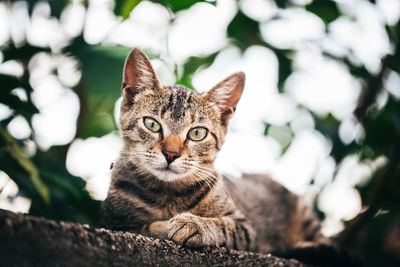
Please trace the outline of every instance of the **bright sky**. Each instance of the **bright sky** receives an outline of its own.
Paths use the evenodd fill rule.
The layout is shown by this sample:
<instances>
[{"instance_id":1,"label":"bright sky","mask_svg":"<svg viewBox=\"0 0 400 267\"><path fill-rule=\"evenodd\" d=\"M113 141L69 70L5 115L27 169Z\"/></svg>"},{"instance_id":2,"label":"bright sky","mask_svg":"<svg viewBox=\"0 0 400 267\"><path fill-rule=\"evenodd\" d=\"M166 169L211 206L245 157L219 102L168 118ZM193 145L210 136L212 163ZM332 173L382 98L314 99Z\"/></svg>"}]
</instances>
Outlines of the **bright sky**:
<instances>
[{"instance_id":1,"label":"bright sky","mask_svg":"<svg viewBox=\"0 0 400 267\"><path fill-rule=\"evenodd\" d=\"M332 181L336 163L329 155L332 144L314 129L314 123L310 114L298 105L303 105L320 115L330 113L342 121L340 128L340 137L347 143L362 136L362 129L354 120L352 114L360 89L360 83L348 74L344 66L321 56L321 46L334 54L341 55L349 49L354 51L355 60L366 65L369 70L376 71L379 67L379 59L391 51L383 26L385 22L394 24L400 17L400 0L378 0L378 10L365 0L338 0L339 6L348 16L339 19L330 25L330 35L325 34L323 22L317 17L299 8L280 10L269 0L242 0L239 5L248 16L261 22L260 30L264 39L280 48L295 48L299 51L294 58L295 71L285 85L286 94L279 94L277 90L277 59L269 49L256 46L250 47L242 56L237 48L231 47L225 36L226 27L236 12L235 0L219 0L216 7L208 4L197 4L190 9L179 13L170 26L170 13L162 6L146 1L140 3L125 22L121 23L112 13L109 0L92 0L88 11L84 35L87 43L121 44L130 47L139 47L160 52L167 64L157 61L153 62L163 84L173 84L172 63L182 64L189 56L203 55L223 49L211 66L194 75L193 85L201 91L207 90L230 73L240 70L246 72L246 87L235 116L230 125L230 132L215 165L217 169L237 178L243 172L266 172L293 191L309 198L320 188ZM78 97L69 89L79 81L80 73L76 72L76 62L62 57L37 54L30 64L32 85L34 89L32 97L41 113L33 117L33 124L39 149L47 149L53 145L67 144L73 139L76 129L75 124L79 111ZM21 43L25 32L30 43L38 45L49 45L56 51L65 45L69 38L78 34L83 24L84 9L77 0L63 12L60 22L49 17L49 6L44 2L37 4L31 22L27 18L26 6L22 3L15 3L9 11L4 3L0 3L0 45L5 43L10 36L15 43ZM109 165L118 155L121 145L117 132L98 138L78 139L73 142L69 150L66 164L70 173L82 177L88 181L87 189L98 199L105 199L109 182ZM342 228L341 219L350 219L361 210L359 193L351 187L367 178L373 169L383 163L385 159L379 159L368 165L359 163L356 158L350 157L340 166L335 182L325 188L319 199L319 207L329 215L324 223L326 233L333 234ZM7 202L5 196L16 193L17 189L4 173L0 173L0 186L6 183L9 189L0 192L0 207L23 211L29 210L29 201L21 198L13 203ZM25 138L31 133L23 117L16 117L7 128L15 138ZM398 87L400 77L393 72L388 80L388 91L399 98L400 94ZM21 66L16 62L0 63L0 72L22 74ZM283 157L280 142L286 142L289 131L286 125L289 121L295 134L292 144ZM271 133L274 137L263 137L264 122L272 124ZM5 106L0 105L0 116L4 117L10 112ZM267 19L278 14L282 18L266 23ZM61 74L57 77L51 73L56 66ZM26 98L20 90L15 90L16 95ZM315 184L310 188L309 181L315 176ZM309 2L297 0L299 4Z\"/></svg>"}]
</instances>

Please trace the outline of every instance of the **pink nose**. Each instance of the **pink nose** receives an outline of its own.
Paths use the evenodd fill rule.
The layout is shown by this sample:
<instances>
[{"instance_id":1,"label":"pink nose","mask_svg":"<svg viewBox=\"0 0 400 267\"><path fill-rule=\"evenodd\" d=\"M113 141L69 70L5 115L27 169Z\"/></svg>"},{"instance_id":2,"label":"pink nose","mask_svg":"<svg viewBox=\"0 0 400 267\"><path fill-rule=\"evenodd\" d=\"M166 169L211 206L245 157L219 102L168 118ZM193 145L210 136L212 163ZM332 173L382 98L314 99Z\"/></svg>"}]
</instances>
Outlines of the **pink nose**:
<instances>
[{"instance_id":1,"label":"pink nose","mask_svg":"<svg viewBox=\"0 0 400 267\"><path fill-rule=\"evenodd\" d=\"M168 164L172 163L174 160L180 156L180 153L177 151L175 151L164 149L162 152L166 159Z\"/></svg>"}]
</instances>

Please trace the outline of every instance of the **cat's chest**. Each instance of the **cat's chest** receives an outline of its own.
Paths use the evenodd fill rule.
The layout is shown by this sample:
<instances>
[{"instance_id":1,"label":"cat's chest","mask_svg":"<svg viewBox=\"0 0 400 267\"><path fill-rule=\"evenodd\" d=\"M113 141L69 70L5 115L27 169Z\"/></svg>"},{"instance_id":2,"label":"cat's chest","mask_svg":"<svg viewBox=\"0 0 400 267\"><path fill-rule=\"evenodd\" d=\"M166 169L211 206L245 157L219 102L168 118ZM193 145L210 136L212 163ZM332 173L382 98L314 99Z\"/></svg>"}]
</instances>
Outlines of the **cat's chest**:
<instances>
[{"instance_id":1,"label":"cat's chest","mask_svg":"<svg viewBox=\"0 0 400 267\"><path fill-rule=\"evenodd\" d=\"M205 196L197 195L191 195L183 197L178 197L173 194L168 194L164 196L159 196L154 219L159 220L167 220L177 215L185 212L189 212L193 214L198 216L209 217L217 216L223 214L229 207L228 203L224 201L221 203L220 198L214 198L214 194Z\"/></svg>"},{"instance_id":2,"label":"cat's chest","mask_svg":"<svg viewBox=\"0 0 400 267\"><path fill-rule=\"evenodd\" d=\"M163 195L158 195L157 198L157 204L156 208L157 208L159 212L157 213L163 218L158 218L161 219L168 219L176 215L186 211L188 210L188 202L189 202L187 198L176 197L175 195L171 194L165 194Z\"/></svg>"},{"instance_id":3,"label":"cat's chest","mask_svg":"<svg viewBox=\"0 0 400 267\"><path fill-rule=\"evenodd\" d=\"M183 212L185 212L185 207L181 205L178 201L174 200L167 200L167 198L163 199L158 199L157 204L151 207L149 207L148 212L149 210L148 216L149 214L148 220L150 221L163 220L168 220L177 215Z\"/></svg>"}]
</instances>

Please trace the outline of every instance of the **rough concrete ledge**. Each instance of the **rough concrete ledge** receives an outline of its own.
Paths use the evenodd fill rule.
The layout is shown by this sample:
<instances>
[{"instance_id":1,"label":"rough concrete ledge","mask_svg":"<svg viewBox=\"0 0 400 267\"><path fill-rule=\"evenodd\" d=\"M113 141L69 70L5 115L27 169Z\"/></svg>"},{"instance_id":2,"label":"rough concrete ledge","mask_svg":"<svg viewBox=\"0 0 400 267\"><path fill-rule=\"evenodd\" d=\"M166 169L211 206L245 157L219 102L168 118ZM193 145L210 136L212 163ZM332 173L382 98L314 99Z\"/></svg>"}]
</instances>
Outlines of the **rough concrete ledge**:
<instances>
[{"instance_id":1,"label":"rough concrete ledge","mask_svg":"<svg viewBox=\"0 0 400 267\"><path fill-rule=\"evenodd\" d=\"M184 248L171 241L155 239L132 233L112 231L74 223L60 222L0 210L0 266L305 266L297 261L284 259L269 255L230 250L223 248L204 248L200 250L192 250Z\"/></svg>"}]
</instances>

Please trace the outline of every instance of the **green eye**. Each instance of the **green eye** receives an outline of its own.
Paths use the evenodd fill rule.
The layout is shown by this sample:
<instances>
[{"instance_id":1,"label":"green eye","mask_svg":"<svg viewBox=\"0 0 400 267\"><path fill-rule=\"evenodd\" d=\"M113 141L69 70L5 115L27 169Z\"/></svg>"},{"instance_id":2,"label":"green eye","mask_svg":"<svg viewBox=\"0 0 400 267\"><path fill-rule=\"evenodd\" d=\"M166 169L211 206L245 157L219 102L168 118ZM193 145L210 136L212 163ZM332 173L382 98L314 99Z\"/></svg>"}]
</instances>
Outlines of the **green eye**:
<instances>
[{"instance_id":1,"label":"green eye","mask_svg":"<svg viewBox=\"0 0 400 267\"><path fill-rule=\"evenodd\" d=\"M156 132L160 132L161 130L161 125L155 120L151 118L147 117L144 118L144 123L147 129L149 129L151 131Z\"/></svg>"},{"instance_id":2,"label":"green eye","mask_svg":"<svg viewBox=\"0 0 400 267\"><path fill-rule=\"evenodd\" d=\"M192 129L191 129L188 134L189 139L193 140L194 141L199 141L203 140L206 136L208 131L207 130L206 128L201 127L197 127Z\"/></svg>"}]
</instances>

